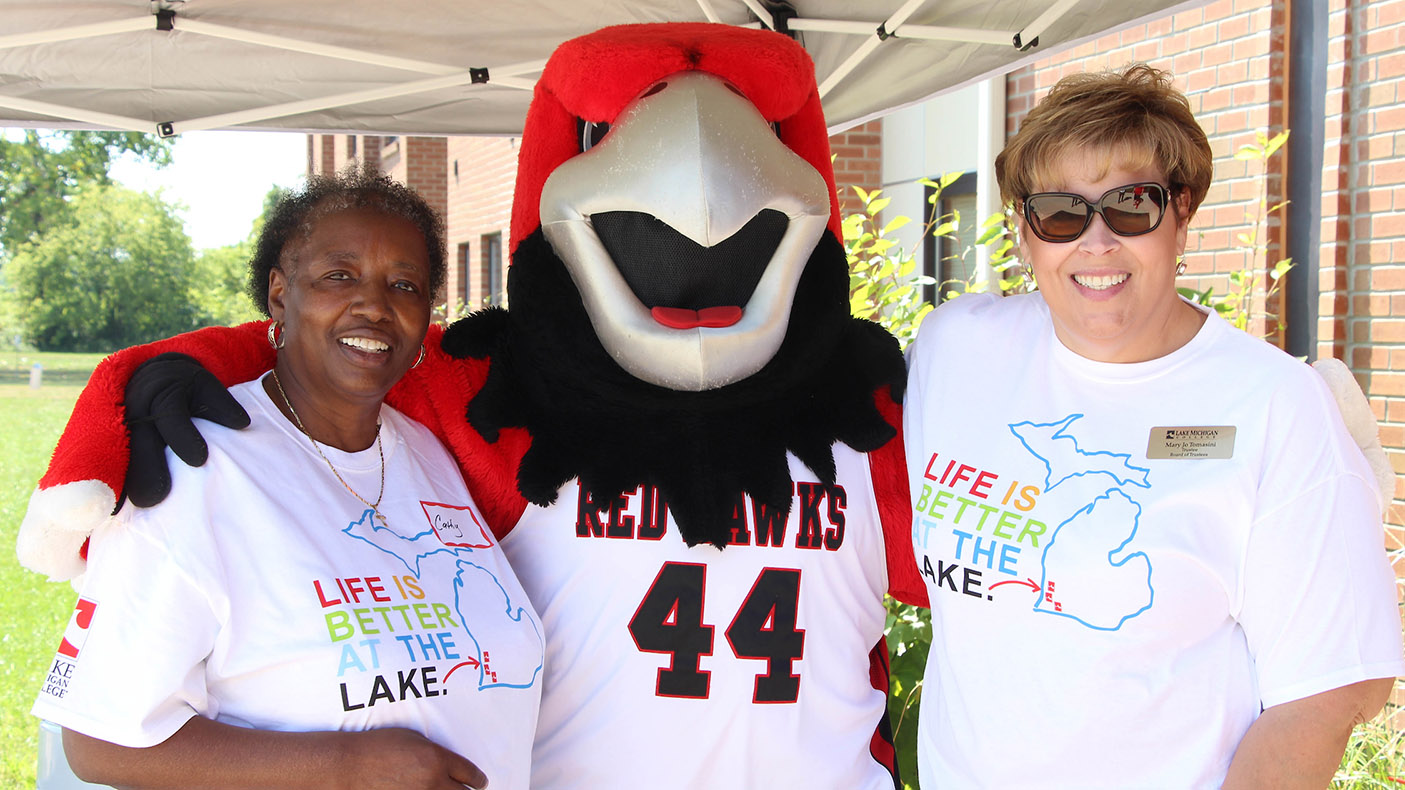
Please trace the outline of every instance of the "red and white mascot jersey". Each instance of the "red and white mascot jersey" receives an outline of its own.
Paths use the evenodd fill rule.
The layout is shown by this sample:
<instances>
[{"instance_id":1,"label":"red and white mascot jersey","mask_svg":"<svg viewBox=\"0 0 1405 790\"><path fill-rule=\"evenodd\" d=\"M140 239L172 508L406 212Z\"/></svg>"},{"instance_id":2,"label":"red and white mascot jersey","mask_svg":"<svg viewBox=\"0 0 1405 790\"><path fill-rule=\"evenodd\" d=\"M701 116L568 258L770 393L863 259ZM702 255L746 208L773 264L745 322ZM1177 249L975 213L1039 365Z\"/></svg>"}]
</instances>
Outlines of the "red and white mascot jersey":
<instances>
[{"instance_id":1,"label":"red and white mascot jersey","mask_svg":"<svg viewBox=\"0 0 1405 790\"><path fill-rule=\"evenodd\" d=\"M905 374L896 342L878 327L848 316L848 275L826 133L810 60L798 44L779 34L720 25L678 24L611 27L562 44L544 68L523 133L513 214L508 310L490 309L428 334L426 358L390 392L387 402L443 439L543 621L548 653L531 783L535 787L889 787L896 782L885 712L888 683L882 593L925 604L925 590L913 564L897 406ZM200 332L119 353L102 364L83 394L27 515L19 538L22 562L61 579L80 573L86 535L111 511L127 470L122 388L138 363L166 350L193 355L227 384L251 379L272 366L273 355L260 323Z\"/></svg>"},{"instance_id":2,"label":"red and white mascot jersey","mask_svg":"<svg viewBox=\"0 0 1405 790\"><path fill-rule=\"evenodd\" d=\"M885 614L881 601L887 582L883 543L865 457L846 448L836 452L839 483L825 486L796 461L791 466L797 492L788 519L746 500L738 510L733 543L721 552L710 545L686 547L649 486L603 502L586 501L570 483L552 507L530 507L502 545L542 619L548 646L541 713L533 756L533 787L807 787L892 788L887 764L893 755L880 729L887 695L886 649L881 645Z\"/></svg>"}]
</instances>

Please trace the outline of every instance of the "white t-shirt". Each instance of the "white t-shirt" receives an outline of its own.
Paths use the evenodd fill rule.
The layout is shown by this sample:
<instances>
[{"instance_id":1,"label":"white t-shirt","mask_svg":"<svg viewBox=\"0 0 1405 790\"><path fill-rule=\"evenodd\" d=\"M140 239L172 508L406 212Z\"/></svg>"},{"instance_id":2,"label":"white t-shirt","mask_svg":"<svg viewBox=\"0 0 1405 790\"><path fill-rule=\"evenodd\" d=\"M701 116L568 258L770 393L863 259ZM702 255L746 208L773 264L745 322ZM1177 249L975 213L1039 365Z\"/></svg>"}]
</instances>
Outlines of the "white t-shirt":
<instances>
[{"instance_id":1,"label":"white t-shirt","mask_svg":"<svg viewBox=\"0 0 1405 790\"><path fill-rule=\"evenodd\" d=\"M283 417L256 380L231 389L252 419L245 431L202 425L210 450L208 463L196 469L171 459L172 494L151 510L127 507L94 535L79 604L34 708L34 714L99 739L137 748L161 743L197 714L234 725L281 731L358 730L395 726L408 727L475 762L497 788L527 788L544 653L541 625L509 565L472 503L454 462L428 430L385 405L381 411L386 486L381 509L389 528L376 526L372 511L346 490L303 434ZM381 462L376 447L351 454L322 446L348 485L368 499L380 488Z\"/></svg>"},{"instance_id":2,"label":"white t-shirt","mask_svg":"<svg viewBox=\"0 0 1405 790\"><path fill-rule=\"evenodd\" d=\"M1161 359L1131 364L1098 363L1074 354L1056 339L1043 298L1036 294L1017 297L967 296L944 305L929 317L910 355L904 430L912 495L914 555L928 585L934 625L919 726L919 774L925 788L1219 787L1240 740L1261 709L1355 682L1405 673L1393 574L1384 553L1375 482L1321 381L1309 367L1225 323L1212 312L1191 342Z\"/></svg>"},{"instance_id":3,"label":"white t-shirt","mask_svg":"<svg viewBox=\"0 0 1405 790\"><path fill-rule=\"evenodd\" d=\"M533 790L588 788L844 788L848 790L892 790L892 748L883 728L888 687L887 652L879 645L886 616L882 601L888 582L885 550L866 456L836 444L837 485L825 486L796 458L789 458L794 494L788 518L738 497L731 546L686 546L656 491L648 485L606 501L585 500L574 480L563 487L551 508L530 507L502 544L550 632L545 686L532 774Z\"/></svg>"}]
</instances>

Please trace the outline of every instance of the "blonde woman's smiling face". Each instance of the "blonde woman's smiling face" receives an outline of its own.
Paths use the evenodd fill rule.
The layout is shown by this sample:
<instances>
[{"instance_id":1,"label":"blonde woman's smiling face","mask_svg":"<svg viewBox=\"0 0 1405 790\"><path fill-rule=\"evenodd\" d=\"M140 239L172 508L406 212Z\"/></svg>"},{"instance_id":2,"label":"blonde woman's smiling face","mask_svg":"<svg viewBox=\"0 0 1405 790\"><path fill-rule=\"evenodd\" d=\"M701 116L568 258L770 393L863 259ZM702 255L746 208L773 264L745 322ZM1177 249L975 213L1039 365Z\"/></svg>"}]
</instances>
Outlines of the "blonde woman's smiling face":
<instances>
[{"instance_id":1,"label":"blonde woman's smiling face","mask_svg":"<svg viewBox=\"0 0 1405 790\"><path fill-rule=\"evenodd\" d=\"M1138 236L1115 235L1102 216L1095 214L1082 234L1073 241L1059 243L1042 240L1032 232L1022 212L1017 213L1021 258L1032 267L1038 287L1050 310L1056 334L1063 344L1083 357L1104 362L1137 362L1164 356L1190 341L1205 317L1180 299L1175 288L1177 258L1184 252L1189 216L1187 197L1173 194L1168 209L1156 230ZM1111 152L1084 149L1067 152L1052 183L1042 186L1040 191L1073 193L1095 204L1107 191L1126 185L1151 182L1166 186L1165 174L1152 165L1127 165Z\"/></svg>"}]
</instances>

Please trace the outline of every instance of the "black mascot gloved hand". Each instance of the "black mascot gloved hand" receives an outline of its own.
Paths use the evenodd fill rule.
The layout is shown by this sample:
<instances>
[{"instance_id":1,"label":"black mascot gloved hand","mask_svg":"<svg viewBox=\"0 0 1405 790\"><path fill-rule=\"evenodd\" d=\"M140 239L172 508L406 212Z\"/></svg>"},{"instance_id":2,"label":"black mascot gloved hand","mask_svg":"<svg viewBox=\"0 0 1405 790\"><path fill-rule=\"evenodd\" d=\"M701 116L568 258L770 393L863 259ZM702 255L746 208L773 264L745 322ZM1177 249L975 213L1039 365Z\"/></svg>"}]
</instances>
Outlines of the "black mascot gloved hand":
<instances>
[{"instance_id":1,"label":"black mascot gloved hand","mask_svg":"<svg viewBox=\"0 0 1405 790\"><path fill-rule=\"evenodd\" d=\"M511 321L507 310L500 307L491 307L475 312L452 323L446 330L441 341L441 349L453 359L479 359L492 356L499 351L498 343L511 332Z\"/></svg>"},{"instance_id":2,"label":"black mascot gloved hand","mask_svg":"<svg viewBox=\"0 0 1405 790\"><path fill-rule=\"evenodd\" d=\"M171 478L165 455L167 445L188 466L202 466L208 458L208 447L192 420L198 417L232 428L245 428L250 422L248 414L217 378L192 357L177 353L164 353L144 362L134 372L125 390L126 417L130 432L130 457L125 483L125 496L137 507L151 507L162 501L170 492Z\"/></svg>"}]
</instances>

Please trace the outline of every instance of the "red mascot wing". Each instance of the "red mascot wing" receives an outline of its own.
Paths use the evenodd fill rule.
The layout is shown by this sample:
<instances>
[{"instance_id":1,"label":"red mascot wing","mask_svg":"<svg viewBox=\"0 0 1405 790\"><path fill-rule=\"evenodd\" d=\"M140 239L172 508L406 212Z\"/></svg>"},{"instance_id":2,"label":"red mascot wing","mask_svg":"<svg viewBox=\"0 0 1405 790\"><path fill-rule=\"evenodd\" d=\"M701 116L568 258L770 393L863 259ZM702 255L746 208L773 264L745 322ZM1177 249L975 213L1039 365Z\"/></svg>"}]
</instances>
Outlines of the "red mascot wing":
<instances>
[{"instance_id":1,"label":"red mascot wing","mask_svg":"<svg viewBox=\"0 0 1405 790\"><path fill-rule=\"evenodd\" d=\"M925 607L930 606L926 586L916 564L910 528L912 516L902 433L902 408L892 400L887 389L875 395L875 400L884 417L897 431L897 435L882 447L868 454L872 480L883 530L889 579L889 595L906 604Z\"/></svg>"},{"instance_id":2,"label":"red mascot wing","mask_svg":"<svg viewBox=\"0 0 1405 790\"><path fill-rule=\"evenodd\" d=\"M271 369L275 355L266 341L266 320L229 328L208 328L118 352L101 362L78 399L46 472L32 496L18 535L17 550L21 564L57 580L71 579L84 571L87 539L93 530L114 512L127 471L129 439L123 408L125 385L138 365L159 354L173 352L188 354L204 364L226 386L248 381ZM386 398L390 404L433 430L450 448L488 522L500 536L516 522L526 504L515 491L514 470L528 439L522 431L505 431L497 444L489 445L465 423L466 403L481 386L487 362L452 360L440 350L441 327L431 326L426 341L427 354L423 363L407 375Z\"/></svg>"},{"instance_id":3,"label":"red mascot wing","mask_svg":"<svg viewBox=\"0 0 1405 790\"><path fill-rule=\"evenodd\" d=\"M254 322L231 328L209 328L154 343L122 350L102 360L88 381L59 440L47 470L33 494L18 534L17 551L21 564L58 580L71 579L84 571L88 534L116 510L118 493L122 491L128 465L129 433L123 417L124 390L134 370L142 363L161 353L182 352L197 357L225 384L249 380L272 366L274 355L265 338L267 322Z\"/></svg>"},{"instance_id":4,"label":"red mascot wing","mask_svg":"<svg viewBox=\"0 0 1405 790\"><path fill-rule=\"evenodd\" d=\"M518 521L526 506L526 501L517 490L516 473L518 463L531 441L525 429L504 428L495 442L490 444L468 424L466 417L467 405L483 386L490 362L486 359L454 359L442 351L443 328L433 324L425 340L426 356L420 365L410 370L386 397L389 404L427 427L446 445L457 462L476 505L497 537L503 538Z\"/></svg>"}]
</instances>

